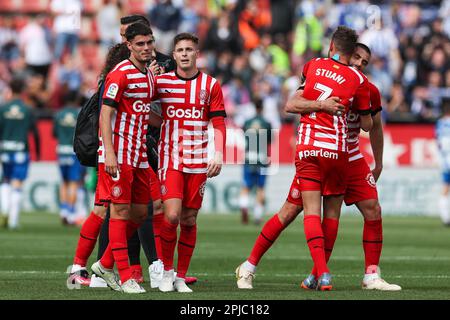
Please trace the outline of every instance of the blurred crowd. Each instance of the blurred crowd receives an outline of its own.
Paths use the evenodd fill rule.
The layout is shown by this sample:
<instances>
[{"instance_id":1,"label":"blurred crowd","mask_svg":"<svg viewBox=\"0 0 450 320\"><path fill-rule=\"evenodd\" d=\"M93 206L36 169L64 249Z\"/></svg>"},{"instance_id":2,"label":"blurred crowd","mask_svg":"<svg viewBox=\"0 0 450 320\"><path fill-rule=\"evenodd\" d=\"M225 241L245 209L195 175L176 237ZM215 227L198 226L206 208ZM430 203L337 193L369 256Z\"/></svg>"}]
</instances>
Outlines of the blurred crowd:
<instances>
[{"instance_id":1,"label":"blurred crowd","mask_svg":"<svg viewBox=\"0 0 450 320\"><path fill-rule=\"evenodd\" d=\"M230 125L242 126L245 120L255 112L251 99L256 95L263 99L264 115L271 123L273 128L279 128L282 123L295 121L293 117L282 112L285 101L298 87L302 67L309 58L327 55L330 35L338 25L344 24L357 30L361 41L372 49L372 59L367 75L379 88L383 97L383 117L385 121L400 122L422 122L435 121L441 114L441 99L450 94L450 0L434 1L276 0L166 0L142 1L141 10L132 9L126 0L102 0L95 9L87 11L87 1L75 0L48 0L48 11L23 14L0 11L0 104L9 98L8 84L12 77L22 77L26 82L26 101L37 110L40 117L51 117L54 112L63 107L66 93L75 92L85 99L93 93L108 47L121 41L119 30L121 16L136 13L144 14L149 18L154 32L157 50L170 55L173 36L180 31L196 33L200 37L201 49L200 68L215 76L222 84Z\"/></svg>"}]
</instances>

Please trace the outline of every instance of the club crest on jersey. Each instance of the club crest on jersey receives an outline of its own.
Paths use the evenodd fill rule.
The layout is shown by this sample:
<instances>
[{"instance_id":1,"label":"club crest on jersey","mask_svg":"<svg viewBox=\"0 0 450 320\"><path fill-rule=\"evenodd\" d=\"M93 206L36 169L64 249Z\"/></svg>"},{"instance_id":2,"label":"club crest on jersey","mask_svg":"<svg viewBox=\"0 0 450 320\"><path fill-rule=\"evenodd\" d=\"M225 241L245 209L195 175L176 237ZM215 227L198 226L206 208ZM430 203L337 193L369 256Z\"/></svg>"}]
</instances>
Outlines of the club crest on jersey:
<instances>
[{"instance_id":1,"label":"club crest on jersey","mask_svg":"<svg viewBox=\"0 0 450 320\"><path fill-rule=\"evenodd\" d=\"M161 195L166 195L167 193L167 188L163 183L160 188L161 190Z\"/></svg>"},{"instance_id":2,"label":"club crest on jersey","mask_svg":"<svg viewBox=\"0 0 450 320\"><path fill-rule=\"evenodd\" d=\"M296 199L300 198L300 194L301 195L299 190L295 188L293 188L291 192L291 197L295 199Z\"/></svg>"},{"instance_id":3,"label":"club crest on jersey","mask_svg":"<svg viewBox=\"0 0 450 320\"><path fill-rule=\"evenodd\" d=\"M199 193L201 197L203 197L205 192L205 190L206 182L203 182L199 188Z\"/></svg>"},{"instance_id":4,"label":"club crest on jersey","mask_svg":"<svg viewBox=\"0 0 450 320\"><path fill-rule=\"evenodd\" d=\"M199 94L199 98L201 103L205 103L208 99L208 95L209 96L207 91L205 90L200 90Z\"/></svg>"},{"instance_id":5,"label":"club crest on jersey","mask_svg":"<svg viewBox=\"0 0 450 320\"><path fill-rule=\"evenodd\" d=\"M118 198L122 194L122 190L119 185L118 187L117 184L115 187L114 185L111 191L111 193L114 198Z\"/></svg>"},{"instance_id":6,"label":"club crest on jersey","mask_svg":"<svg viewBox=\"0 0 450 320\"><path fill-rule=\"evenodd\" d=\"M372 173L368 173L366 177L366 180L369 185L374 188L376 187L376 182L374 177Z\"/></svg>"},{"instance_id":7,"label":"club crest on jersey","mask_svg":"<svg viewBox=\"0 0 450 320\"><path fill-rule=\"evenodd\" d=\"M106 97L113 99L115 99L118 92L119 87L118 86L116 83L112 83L108 88L106 93Z\"/></svg>"}]
</instances>

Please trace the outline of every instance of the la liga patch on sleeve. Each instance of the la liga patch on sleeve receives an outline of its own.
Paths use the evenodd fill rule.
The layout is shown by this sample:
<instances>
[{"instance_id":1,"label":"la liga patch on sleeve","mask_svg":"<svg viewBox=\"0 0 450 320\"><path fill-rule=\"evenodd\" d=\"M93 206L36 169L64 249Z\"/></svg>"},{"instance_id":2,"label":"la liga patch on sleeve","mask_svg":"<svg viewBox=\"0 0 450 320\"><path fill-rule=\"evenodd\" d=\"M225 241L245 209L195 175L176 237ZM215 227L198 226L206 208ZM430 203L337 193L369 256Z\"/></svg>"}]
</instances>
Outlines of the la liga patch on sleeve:
<instances>
[{"instance_id":1,"label":"la liga patch on sleeve","mask_svg":"<svg viewBox=\"0 0 450 320\"><path fill-rule=\"evenodd\" d=\"M115 99L115 98L117 94L119 86L115 83L111 83L108 88L106 93L106 97L113 99Z\"/></svg>"}]
</instances>

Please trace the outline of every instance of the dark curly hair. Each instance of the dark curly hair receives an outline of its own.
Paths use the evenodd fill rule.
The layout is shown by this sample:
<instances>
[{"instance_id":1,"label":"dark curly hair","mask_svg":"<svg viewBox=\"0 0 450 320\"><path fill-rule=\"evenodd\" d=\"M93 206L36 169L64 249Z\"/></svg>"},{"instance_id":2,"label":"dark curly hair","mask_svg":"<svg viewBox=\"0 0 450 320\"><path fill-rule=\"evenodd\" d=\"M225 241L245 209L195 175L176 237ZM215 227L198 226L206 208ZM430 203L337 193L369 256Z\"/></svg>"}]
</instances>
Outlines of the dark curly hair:
<instances>
[{"instance_id":1,"label":"dark curly hair","mask_svg":"<svg viewBox=\"0 0 450 320\"><path fill-rule=\"evenodd\" d=\"M109 72L119 63L129 57L130 53L125 43L121 43L115 45L111 47L107 55L105 63L100 75L100 80L104 80Z\"/></svg>"}]
</instances>

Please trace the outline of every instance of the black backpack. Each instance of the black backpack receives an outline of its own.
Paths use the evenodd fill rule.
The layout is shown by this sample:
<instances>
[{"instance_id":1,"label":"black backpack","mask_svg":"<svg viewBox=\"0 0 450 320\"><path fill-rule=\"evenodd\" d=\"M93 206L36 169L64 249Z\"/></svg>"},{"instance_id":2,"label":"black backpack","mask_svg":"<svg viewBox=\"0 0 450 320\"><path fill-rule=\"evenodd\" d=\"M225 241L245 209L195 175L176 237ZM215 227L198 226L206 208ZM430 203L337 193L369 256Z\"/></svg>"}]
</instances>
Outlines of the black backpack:
<instances>
[{"instance_id":1,"label":"black backpack","mask_svg":"<svg viewBox=\"0 0 450 320\"><path fill-rule=\"evenodd\" d=\"M101 96L101 89L102 83L100 83L99 88L83 106L78 116L74 136L74 140L73 145L74 151L80 163L85 166L92 167L97 167L98 159L97 153L99 145L98 133L99 129L99 124L100 108L99 103Z\"/></svg>"}]
</instances>

